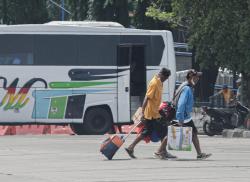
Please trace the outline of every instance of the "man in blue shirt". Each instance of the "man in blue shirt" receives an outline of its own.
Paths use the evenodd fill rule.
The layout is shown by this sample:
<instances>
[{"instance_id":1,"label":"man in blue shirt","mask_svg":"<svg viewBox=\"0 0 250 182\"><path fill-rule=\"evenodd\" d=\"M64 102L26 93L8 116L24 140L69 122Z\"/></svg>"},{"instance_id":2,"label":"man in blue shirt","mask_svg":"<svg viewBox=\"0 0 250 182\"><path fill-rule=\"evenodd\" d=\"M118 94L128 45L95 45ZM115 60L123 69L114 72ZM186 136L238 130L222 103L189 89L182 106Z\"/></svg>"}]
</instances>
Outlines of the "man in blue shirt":
<instances>
[{"instance_id":1,"label":"man in blue shirt","mask_svg":"<svg viewBox=\"0 0 250 182\"><path fill-rule=\"evenodd\" d=\"M242 91L241 78L240 78L236 81L237 89L238 87L236 95L236 100L241 103L242 101Z\"/></svg>"},{"instance_id":2,"label":"man in blue shirt","mask_svg":"<svg viewBox=\"0 0 250 182\"><path fill-rule=\"evenodd\" d=\"M211 154L202 153L200 147L198 136L197 128L195 126L191 116L193 104L194 104L193 89L196 84L199 80L199 77L203 74L200 72L198 72L194 70L189 70L186 77L187 81L180 86L181 88L176 91L180 91L179 97L176 104L177 108L176 113L176 118L179 126L185 126L192 127L193 134L192 139L194 145L197 153L197 159L205 159L211 156Z\"/></svg>"}]
</instances>

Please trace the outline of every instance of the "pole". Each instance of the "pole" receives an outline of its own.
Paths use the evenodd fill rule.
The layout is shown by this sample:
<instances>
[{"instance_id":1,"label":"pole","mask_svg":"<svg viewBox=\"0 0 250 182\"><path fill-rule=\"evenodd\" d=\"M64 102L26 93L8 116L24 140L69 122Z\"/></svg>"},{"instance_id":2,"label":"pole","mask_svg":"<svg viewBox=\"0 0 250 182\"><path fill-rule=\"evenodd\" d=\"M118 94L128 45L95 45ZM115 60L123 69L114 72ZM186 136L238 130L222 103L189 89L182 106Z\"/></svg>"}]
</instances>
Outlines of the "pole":
<instances>
[{"instance_id":1,"label":"pole","mask_svg":"<svg viewBox=\"0 0 250 182\"><path fill-rule=\"evenodd\" d=\"M61 0L61 5L57 3L52 0L49 0L49 2L50 2L56 6L61 9L61 20L64 21L64 18L65 12L69 14L70 15L72 15L72 13L64 8L64 0Z\"/></svg>"},{"instance_id":2,"label":"pole","mask_svg":"<svg viewBox=\"0 0 250 182\"><path fill-rule=\"evenodd\" d=\"M64 21L64 15L65 17L64 10L64 0L61 0L61 8L62 6L61 11L61 21Z\"/></svg>"}]
</instances>

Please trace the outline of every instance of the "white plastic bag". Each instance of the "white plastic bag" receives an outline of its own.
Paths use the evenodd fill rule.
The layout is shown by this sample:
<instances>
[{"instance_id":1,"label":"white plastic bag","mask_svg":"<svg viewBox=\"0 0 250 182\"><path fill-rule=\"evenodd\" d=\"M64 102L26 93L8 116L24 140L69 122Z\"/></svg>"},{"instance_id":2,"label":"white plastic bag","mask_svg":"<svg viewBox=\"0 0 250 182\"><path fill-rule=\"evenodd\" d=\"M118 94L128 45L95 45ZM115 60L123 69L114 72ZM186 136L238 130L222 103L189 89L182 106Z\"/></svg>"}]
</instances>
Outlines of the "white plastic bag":
<instances>
[{"instance_id":1,"label":"white plastic bag","mask_svg":"<svg viewBox=\"0 0 250 182\"><path fill-rule=\"evenodd\" d=\"M168 148L169 150L186 151L191 151L192 147L192 127L179 127L171 125L172 126L168 126Z\"/></svg>"}]
</instances>

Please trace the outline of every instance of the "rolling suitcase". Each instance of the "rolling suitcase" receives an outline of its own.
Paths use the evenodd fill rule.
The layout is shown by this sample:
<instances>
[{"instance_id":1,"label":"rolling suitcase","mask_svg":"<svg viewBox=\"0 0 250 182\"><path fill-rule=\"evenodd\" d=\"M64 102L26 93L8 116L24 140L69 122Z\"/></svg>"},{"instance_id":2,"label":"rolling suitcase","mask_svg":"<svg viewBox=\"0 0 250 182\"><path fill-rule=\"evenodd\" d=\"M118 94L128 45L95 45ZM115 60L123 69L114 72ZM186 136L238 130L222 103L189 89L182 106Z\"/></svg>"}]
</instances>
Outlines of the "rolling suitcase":
<instances>
[{"instance_id":1,"label":"rolling suitcase","mask_svg":"<svg viewBox=\"0 0 250 182\"><path fill-rule=\"evenodd\" d=\"M111 160L117 151L122 145L125 141L123 138L123 136L114 135L109 137L105 140L104 140L101 146L100 151L107 159Z\"/></svg>"},{"instance_id":2,"label":"rolling suitcase","mask_svg":"<svg viewBox=\"0 0 250 182\"><path fill-rule=\"evenodd\" d=\"M128 134L124 136L122 134L121 136L117 135L113 135L109 137L105 140L102 142L101 146L100 151L107 159L111 160L120 147L122 146L125 141L131 134L136 128L136 127L140 125L142 121L137 119L135 126L130 130Z\"/></svg>"}]
</instances>

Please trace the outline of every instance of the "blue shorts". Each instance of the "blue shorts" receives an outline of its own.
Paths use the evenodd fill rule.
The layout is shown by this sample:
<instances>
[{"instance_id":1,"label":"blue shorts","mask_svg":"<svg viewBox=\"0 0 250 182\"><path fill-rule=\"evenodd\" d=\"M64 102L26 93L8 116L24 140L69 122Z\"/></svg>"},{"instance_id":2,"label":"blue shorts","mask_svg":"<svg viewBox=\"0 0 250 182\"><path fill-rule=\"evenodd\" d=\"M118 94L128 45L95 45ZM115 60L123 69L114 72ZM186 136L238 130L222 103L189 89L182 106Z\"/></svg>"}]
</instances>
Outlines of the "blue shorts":
<instances>
[{"instance_id":1,"label":"blue shorts","mask_svg":"<svg viewBox=\"0 0 250 182\"><path fill-rule=\"evenodd\" d=\"M147 136L151 136L153 132L154 131L155 131L160 139L163 139L166 135L167 137L168 128L167 124L163 121L162 121L159 119L154 119L150 120L146 119L144 121L144 128L142 132L142 136L147 137Z\"/></svg>"}]
</instances>

